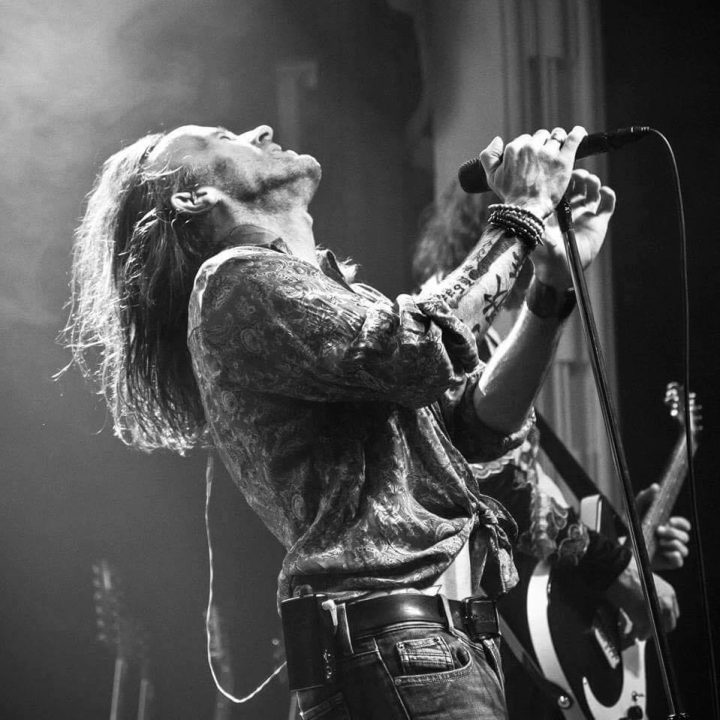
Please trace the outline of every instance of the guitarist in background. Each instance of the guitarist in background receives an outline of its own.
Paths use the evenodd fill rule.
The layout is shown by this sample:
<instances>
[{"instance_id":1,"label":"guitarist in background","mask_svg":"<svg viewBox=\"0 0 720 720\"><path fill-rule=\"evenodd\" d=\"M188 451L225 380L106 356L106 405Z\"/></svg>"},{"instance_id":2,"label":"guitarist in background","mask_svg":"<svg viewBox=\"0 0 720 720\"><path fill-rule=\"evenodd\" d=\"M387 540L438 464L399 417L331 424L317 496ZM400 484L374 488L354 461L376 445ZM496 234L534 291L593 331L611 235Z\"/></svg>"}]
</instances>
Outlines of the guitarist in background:
<instances>
[{"instance_id":1,"label":"guitarist in background","mask_svg":"<svg viewBox=\"0 0 720 720\"><path fill-rule=\"evenodd\" d=\"M515 548L516 558L528 557L540 561L548 561L572 574L572 579L625 611L632 623L632 634L643 640L650 635L650 626L636 566L629 549L622 544L588 528L581 523L558 487L543 470L537 458L541 433L534 427L522 446L494 462L473 466L482 490L502 502L518 523L519 535ZM492 196L466 194L455 181L445 192L439 203L430 207L421 219L421 231L413 259L413 272L416 282L425 289L439 281L461 263L480 235L486 222ZM563 718L561 714L504 644L503 658L508 709L511 720ZM688 554L690 522L684 517L671 517L667 524L656 528L657 550L653 559L653 571L681 568ZM680 614L674 588L655 574L655 583L665 630L673 630ZM532 266L526 262L503 308L519 309L532 276ZM491 330L478 343L480 359L486 362L499 343L499 336ZM659 485L652 485L638 494L636 501L640 515L648 509L659 489ZM593 182L593 176L582 170L574 172L585 182Z\"/></svg>"}]
</instances>

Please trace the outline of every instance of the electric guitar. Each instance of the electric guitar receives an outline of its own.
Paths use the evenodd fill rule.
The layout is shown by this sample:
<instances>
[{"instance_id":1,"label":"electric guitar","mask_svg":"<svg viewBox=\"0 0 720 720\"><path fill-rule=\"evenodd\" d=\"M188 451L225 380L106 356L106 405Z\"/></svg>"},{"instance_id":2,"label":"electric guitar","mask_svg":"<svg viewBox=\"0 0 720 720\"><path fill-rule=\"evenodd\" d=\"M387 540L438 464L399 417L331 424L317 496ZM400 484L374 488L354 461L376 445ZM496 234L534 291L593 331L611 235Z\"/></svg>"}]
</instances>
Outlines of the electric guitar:
<instances>
[{"instance_id":1,"label":"electric guitar","mask_svg":"<svg viewBox=\"0 0 720 720\"><path fill-rule=\"evenodd\" d=\"M603 599L593 595L574 578L572 571L554 568L549 562L539 562L527 557L518 557L518 570L521 578L519 586L500 603L500 610L509 639L509 646L567 720L638 720L645 716L646 687L645 674L645 642L635 640L627 633L629 621L625 615ZM666 523L684 481L687 468L686 436L684 424L684 406L679 384L671 383L667 388L665 403L679 426L679 435L659 485L660 489L643 519L642 528L650 557L656 552L655 528ZM606 512L599 496L588 496L581 501L580 519L589 527L607 534L608 519L616 523L608 503ZM689 402L691 421L692 451L696 449L700 429L700 409L691 393Z\"/></svg>"},{"instance_id":2,"label":"electric guitar","mask_svg":"<svg viewBox=\"0 0 720 720\"><path fill-rule=\"evenodd\" d=\"M128 720L130 700L134 697L130 690L130 681L138 678L136 720L151 720L154 697L154 686L151 679L147 634L141 623L129 616L126 610L121 587L117 572L107 560L103 559L92 565L96 619L99 640L114 652L115 660L110 712L110 720Z\"/></svg>"}]
</instances>

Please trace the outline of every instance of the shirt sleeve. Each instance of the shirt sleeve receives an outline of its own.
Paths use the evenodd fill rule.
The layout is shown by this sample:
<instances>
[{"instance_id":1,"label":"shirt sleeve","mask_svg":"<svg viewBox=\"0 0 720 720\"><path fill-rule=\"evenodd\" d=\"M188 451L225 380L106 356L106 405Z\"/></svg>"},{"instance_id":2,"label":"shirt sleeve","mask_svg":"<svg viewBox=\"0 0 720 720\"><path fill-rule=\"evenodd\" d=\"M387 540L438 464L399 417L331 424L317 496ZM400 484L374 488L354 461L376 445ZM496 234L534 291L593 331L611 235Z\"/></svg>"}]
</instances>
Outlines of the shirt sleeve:
<instances>
[{"instance_id":1,"label":"shirt sleeve","mask_svg":"<svg viewBox=\"0 0 720 720\"><path fill-rule=\"evenodd\" d=\"M468 375L463 385L445 392L440 400L440 406L447 430L457 448L470 463L483 463L501 457L517 447L524 441L535 422L534 411L530 412L522 426L515 432L508 434L495 430L480 420L475 410L474 401L474 393L484 368L484 363L480 368Z\"/></svg>"},{"instance_id":2,"label":"shirt sleeve","mask_svg":"<svg viewBox=\"0 0 720 720\"><path fill-rule=\"evenodd\" d=\"M562 506L552 497L540 489L532 478L533 469L518 462L508 462L493 468L491 472L486 472L482 466L475 466L474 470L480 489L504 505L518 525L519 531L516 552L552 562L558 573L572 573L573 579L580 582L591 592L600 593L606 590L627 565L631 557L630 549L617 541L591 530L582 524L572 509Z\"/></svg>"},{"instance_id":3,"label":"shirt sleeve","mask_svg":"<svg viewBox=\"0 0 720 720\"><path fill-rule=\"evenodd\" d=\"M424 306L408 295L400 295L394 302L378 293L356 292L301 259L270 248L242 247L205 263L198 274L194 292L200 308L200 330L205 351L211 356L205 364L226 381L256 389L314 401L389 401L416 408L436 401L446 390L465 386L466 376L480 366L472 332L441 302L435 301Z\"/></svg>"}]
</instances>

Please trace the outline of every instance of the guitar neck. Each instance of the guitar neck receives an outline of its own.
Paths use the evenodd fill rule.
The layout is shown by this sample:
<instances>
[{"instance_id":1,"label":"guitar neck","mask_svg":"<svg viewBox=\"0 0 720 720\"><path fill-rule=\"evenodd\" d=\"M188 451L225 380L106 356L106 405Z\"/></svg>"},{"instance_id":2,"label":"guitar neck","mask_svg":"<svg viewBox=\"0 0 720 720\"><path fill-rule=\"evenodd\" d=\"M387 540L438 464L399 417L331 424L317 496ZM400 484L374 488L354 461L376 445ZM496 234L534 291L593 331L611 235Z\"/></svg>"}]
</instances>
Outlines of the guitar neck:
<instances>
[{"instance_id":1,"label":"guitar neck","mask_svg":"<svg viewBox=\"0 0 720 720\"><path fill-rule=\"evenodd\" d=\"M667 523L684 482L688 467L687 441L684 431L675 446L659 484L661 488L646 513L642 523L643 536L648 549L648 553L651 559L656 550L655 529L660 525ZM693 454L698 444L693 442Z\"/></svg>"},{"instance_id":2,"label":"guitar neck","mask_svg":"<svg viewBox=\"0 0 720 720\"><path fill-rule=\"evenodd\" d=\"M118 654L115 661L110 716L110 720L124 720L127 695L126 688L127 682L128 664L125 658Z\"/></svg>"},{"instance_id":3,"label":"guitar neck","mask_svg":"<svg viewBox=\"0 0 720 720\"><path fill-rule=\"evenodd\" d=\"M146 661L142 666L138 697L137 720L152 720L155 695L154 684L150 676L149 669L149 665Z\"/></svg>"}]
</instances>

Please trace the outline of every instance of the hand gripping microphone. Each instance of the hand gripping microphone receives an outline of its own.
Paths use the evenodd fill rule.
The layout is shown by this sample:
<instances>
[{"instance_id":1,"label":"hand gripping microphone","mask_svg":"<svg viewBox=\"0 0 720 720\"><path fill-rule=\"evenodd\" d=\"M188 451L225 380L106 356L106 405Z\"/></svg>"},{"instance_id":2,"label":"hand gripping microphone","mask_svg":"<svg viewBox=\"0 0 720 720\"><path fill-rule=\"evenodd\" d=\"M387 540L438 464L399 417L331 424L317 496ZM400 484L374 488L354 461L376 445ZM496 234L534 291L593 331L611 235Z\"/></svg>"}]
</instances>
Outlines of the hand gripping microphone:
<instances>
[{"instance_id":1,"label":"hand gripping microphone","mask_svg":"<svg viewBox=\"0 0 720 720\"><path fill-rule=\"evenodd\" d=\"M607 152L621 148L630 143L636 142L651 132L651 128L647 126L633 126L613 131L589 134L580 142L575 155L576 159ZM480 193L490 191L486 175L479 158L479 156L462 163L458 172L458 179L463 190L468 193Z\"/></svg>"}]
</instances>

